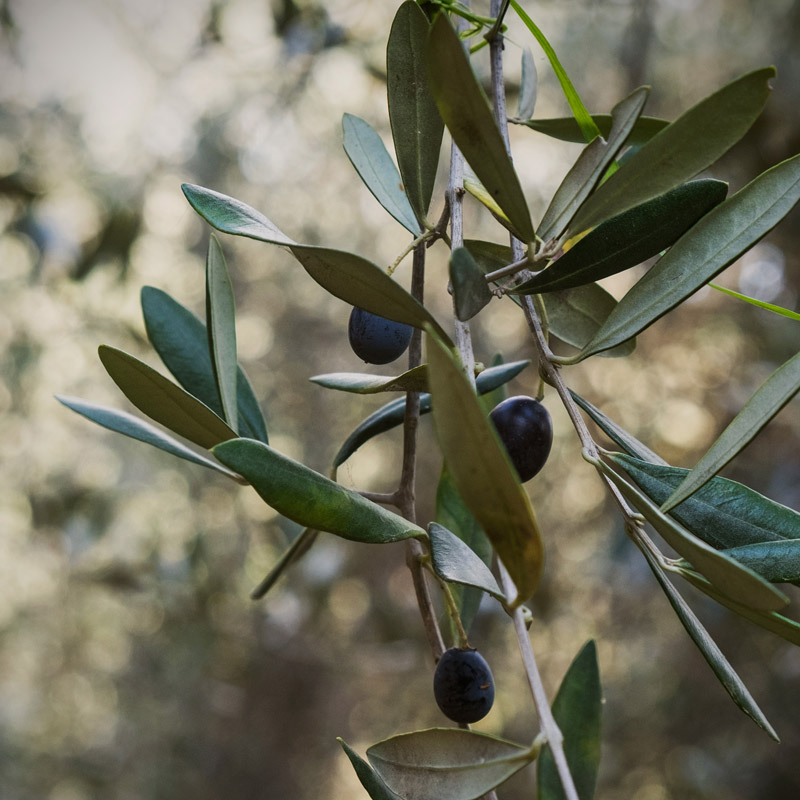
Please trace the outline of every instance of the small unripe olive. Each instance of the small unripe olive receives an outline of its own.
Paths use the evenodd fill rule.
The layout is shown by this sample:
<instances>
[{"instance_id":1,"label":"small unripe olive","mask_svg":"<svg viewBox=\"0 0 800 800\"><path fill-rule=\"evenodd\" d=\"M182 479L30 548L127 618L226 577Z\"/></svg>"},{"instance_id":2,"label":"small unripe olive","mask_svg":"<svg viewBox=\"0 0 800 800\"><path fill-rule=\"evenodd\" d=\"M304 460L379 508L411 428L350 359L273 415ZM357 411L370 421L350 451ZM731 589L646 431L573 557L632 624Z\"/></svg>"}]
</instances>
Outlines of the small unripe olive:
<instances>
[{"instance_id":1,"label":"small unripe olive","mask_svg":"<svg viewBox=\"0 0 800 800\"><path fill-rule=\"evenodd\" d=\"M473 723L485 717L491 709L494 699L494 683L492 673L486 660L474 649L450 648L442 655L435 670L433 687L436 701L439 707L448 718L459 723Z\"/></svg>"},{"instance_id":2,"label":"small unripe olive","mask_svg":"<svg viewBox=\"0 0 800 800\"><path fill-rule=\"evenodd\" d=\"M522 482L529 480L539 472L546 462L552 446L553 430L550 414L542 404L533 398L525 396L513 396L499 403L491 412L489 416Z\"/></svg>"},{"instance_id":3,"label":"small unripe olive","mask_svg":"<svg viewBox=\"0 0 800 800\"><path fill-rule=\"evenodd\" d=\"M354 353L367 363L374 364L386 364L399 358L408 347L413 330L411 326L390 320L354 306L350 316L348 330L349 341Z\"/></svg>"}]
</instances>

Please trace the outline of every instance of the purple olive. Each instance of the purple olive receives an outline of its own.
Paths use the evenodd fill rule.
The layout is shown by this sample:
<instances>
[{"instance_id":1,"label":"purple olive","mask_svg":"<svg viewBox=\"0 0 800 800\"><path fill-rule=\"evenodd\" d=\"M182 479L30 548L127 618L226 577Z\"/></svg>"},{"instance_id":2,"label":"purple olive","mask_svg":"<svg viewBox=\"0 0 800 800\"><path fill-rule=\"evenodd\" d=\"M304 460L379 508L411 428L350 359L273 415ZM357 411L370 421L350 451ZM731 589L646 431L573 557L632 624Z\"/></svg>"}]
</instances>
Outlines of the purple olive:
<instances>
[{"instance_id":1,"label":"purple olive","mask_svg":"<svg viewBox=\"0 0 800 800\"><path fill-rule=\"evenodd\" d=\"M548 411L540 402L528 396L514 396L499 403L491 412L489 416L522 482L528 481L542 469L550 453L553 436L552 420Z\"/></svg>"},{"instance_id":2,"label":"purple olive","mask_svg":"<svg viewBox=\"0 0 800 800\"><path fill-rule=\"evenodd\" d=\"M385 364L393 361L400 357L408 347L413 331L411 326L390 320L354 306L350 316L348 330L349 341L352 349L361 359L370 364Z\"/></svg>"},{"instance_id":3,"label":"purple olive","mask_svg":"<svg viewBox=\"0 0 800 800\"><path fill-rule=\"evenodd\" d=\"M437 665L434 676L434 696L439 707L448 718L459 723L473 723L485 717L492 707L494 700L494 683L492 673L486 660L474 649L450 648L443 654Z\"/></svg>"}]
</instances>

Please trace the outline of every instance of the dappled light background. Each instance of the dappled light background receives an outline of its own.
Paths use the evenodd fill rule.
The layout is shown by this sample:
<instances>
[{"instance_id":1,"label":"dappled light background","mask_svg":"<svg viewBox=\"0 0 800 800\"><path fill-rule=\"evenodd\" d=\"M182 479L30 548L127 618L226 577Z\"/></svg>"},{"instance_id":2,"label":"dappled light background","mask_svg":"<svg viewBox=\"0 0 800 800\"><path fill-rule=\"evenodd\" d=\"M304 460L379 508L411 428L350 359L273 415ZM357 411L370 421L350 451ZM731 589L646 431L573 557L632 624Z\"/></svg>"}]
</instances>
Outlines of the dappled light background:
<instances>
[{"instance_id":1,"label":"dappled light background","mask_svg":"<svg viewBox=\"0 0 800 800\"><path fill-rule=\"evenodd\" d=\"M359 751L392 733L445 723L432 700L432 669L401 545L365 546L325 536L262 602L247 596L298 531L260 502L252 490L91 425L55 402L56 392L130 410L95 356L98 343L111 344L159 366L145 336L139 303L140 287L153 284L203 315L203 267L209 232L182 197L181 182L199 183L255 205L296 240L345 248L387 265L407 245L407 234L373 201L341 150L341 116L346 111L364 117L389 141L385 94L385 41L397 3L386 0L136 0L5 0L0 12L0 797L16 800L270 799L337 800L366 797L334 737L341 736ZM548 559L542 588L533 601L533 639L551 696L580 645L596 637L606 698L599 798L606 800L787 800L800 796L799 651L681 586L784 740L776 746L732 704L682 629L621 525L552 392L545 398L557 425L553 453L545 470L527 485L544 532ZM646 113L672 118L726 81L766 63L779 67L773 94L757 126L710 173L738 189L761 171L800 150L800 3L783 0L531 1L522 4L551 39L590 110L605 112L642 82L654 86ZM798 350L800 325L707 288L641 336L637 352L626 360L594 359L566 372L569 384L676 466L691 466L772 370ZM364 369L346 345L347 306L324 293L284 251L251 240L223 238L237 293L239 354L264 409L273 446L325 473L342 440L382 400L328 392L307 380L317 373ZM495 606L483 604L471 638L495 668L497 706L476 728L523 741L536 735L536 722L509 623ZM800 404L791 402L724 474L800 510ZM800 218L797 211L718 280L724 286L797 310L800 285ZM536 219L580 149L516 127L512 132L515 157ZM532 358L524 322L510 301L494 301L473 325L478 360ZM366 444L339 472L346 485L390 491L398 477L401 438L396 430ZM506 51L510 107L514 109L522 45L532 46L540 80L537 117L568 113L548 62L513 19ZM440 462L428 420L421 426L420 516L430 520ZM447 321L446 264L441 246L432 249L427 291L432 310ZM505 242L503 231L467 200L469 234ZM507 800L533 797L533 770L525 770L499 792ZM536 369L531 367L510 386L512 393L536 393ZM639 272L605 282L619 297Z\"/></svg>"}]
</instances>

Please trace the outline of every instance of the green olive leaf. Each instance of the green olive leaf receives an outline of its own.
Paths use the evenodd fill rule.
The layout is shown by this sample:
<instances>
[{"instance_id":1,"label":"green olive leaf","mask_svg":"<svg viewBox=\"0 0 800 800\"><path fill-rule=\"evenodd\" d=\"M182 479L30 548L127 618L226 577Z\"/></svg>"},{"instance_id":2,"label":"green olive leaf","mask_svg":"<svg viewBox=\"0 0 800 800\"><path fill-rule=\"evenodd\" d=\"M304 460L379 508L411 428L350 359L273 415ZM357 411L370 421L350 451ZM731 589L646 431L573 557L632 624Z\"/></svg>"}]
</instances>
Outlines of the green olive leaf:
<instances>
[{"instance_id":1,"label":"green olive leaf","mask_svg":"<svg viewBox=\"0 0 800 800\"><path fill-rule=\"evenodd\" d=\"M760 542L726 549L722 551L729 557L746 566L759 574L767 580L774 583L796 583L800 581L800 538ZM800 523L795 531L800 532Z\"/></svg>"},{"instance_id":2,"label":"green olive leaf","mask_svg":"<svg viewBox=\"0 0 800 800\"><path fill-rule=\"evenodd\" d=\"M668 511L702 487L724 466L743 450L758 433L789 401L800 389L800 351L785 363L760 387L730 424L725 429L683 481L662 505L662 510Z\"/></svg>"},{"instance_id":3,"label":"green olive leaf","mask_svg":"<svg viewBox=\"0 0 800 800\"><path fill-rule=\"evenodd\" d=\"M363 444L375 436L402 424L405 414L406 398L402 397L390 402L369 415L346 439L334 459L334 467L338 467L345 461ZM476 389L479 394L484 394L513 379L531 362L529 360L511 362L484 370L476 377ZM425 414L431 411L430 395L426 393L420 396L420 413Z\"/></svg>"},{"instance_id":4,"label":"green olive leaf","mask_svg":"<svg viewBox=\"0 0 800 800\"><path fill-rule=\"evenodd\" d=\"M432 563L436 574L445 581L478 588L492 595L502 602L506 599L490 569L468 544L445 527L435 522L431 522L428 527L431 544Z\"/></svg>"},{"instance_id":5,"label":"green olive leaf","mask_svg":"<svg viewBox=\"0 0 800 800\"><path fill-rule=\"evenodd\" d=\"M710 545L723 549L764 542L796 538L800 525L800 514L789 508L771 500L742 484L725 478L715 477L687 499L670 509L669 514ZM654 463L620 454L610 454L609 458L623 469L657 505L661 505L690 472L685 469Z\"/></svg>"},{"instance_id":6,"label":"green olive leaf","mask_svg":"<svg viewBox=\"0 0 800 800\"><path fill-rule=\"evenodd\" d=\"M649 92L649 87L640 87L614 107L612 111L612 126L608 136L608 141L599 136L586 146L556 191L539 226L538 235L545 241L557 236L563 232L578 209L589 195L614 159L628 137L646 102Z\"/></svg>"},{"instance_id":7,"label":"green olive leaf","mask_svg":"<svg viewBox=\"0 0 800 800\"><path fill-rule=\"evenodd\" d=\"M663 513L651 499L636 486L625 480L603 461L597 460L596 464L612 481L670 546L686 559L723 593L741 603L759 610L770 611L779 610L789 603L788 598L756 573L724 555L721 551L716 550L691 532L675 519Z\"/></svg>"},{"instance_id":8,"label":"green olive leaf","mask_svg":"<svg viewBox=\"0 0 800 800\"><path fill-rule=\"evenodd\" d=\"M188 309L161 290L150 286L144 286L141 291L141 303L147 336L166 367L184 389L201 401L219 416L223 414L208 345L208 336L205 324ZM241 435L269 442L264 419L251 386L240 365L237 369L237 394L239 429Z\"/></svg>"},{"instance_id":9,"label":"green olive leaf","mask_svg":"<svg viewBox=\"0 0 800 800\"><path fill-rule=\"evenodd\" d=\"M247 479L259 495L267 504L286 517L302 526L332 533L343 538L366 543L388 543L412 537L427 538L425 531L407 520L369 501L356 492L346 488L260 442L244 438L222 443L213 449L214 455L226 466Z\"/></svg>"},{"instance_id":10,"label":"green olive leaf","mask_svg":"<svg viewBox=\"0 0 800 800\"><path fill-rule=\"evenodd\" d=\"M463 322L472 318L490 302L493 296L486 280L484 272L475 260L468 249L464 247L458 247L451 251L449 263L450 282L452 287L456 317Z\"/></svg>"},{"instance_id":11,"label":"green olive leaf","mask_svg":"<svg viewBox=\"0 0 800 800\"><path fill-rule=\"evenodd\" d=\"M579 354L578 360L618 344L639 333L703 286L771 230L792 208L800 198L800 156L796 156L768 170L731 197L713 209L676 242L673 246L624 296L598 332Z\"/></svg>"},{"instance_id":12,"label":"green olive leaf","mask_svg":"<svg viewBox=\"0 0 800 800\"><path fill-rule=\"evenodd\" d=\"M585 143L585 138L582 131L574 117L533 119L510 119L511 122L521 124L533 130L562 141L577 143ZM627 146L639 147L651 139L659 132L670 124L668 120L640 115L634 124L625 143ZM612 116L608 114L596 114L591 116L601 135L608 140L612 126Z\"/></svg>"},{"instance_id":13,"label":"green olive leaf","mask_svg":"<svg viewBox=\"0 0 800 800\"><path fill-rule=\"evenodd\" d=\"M581 208L569 226L572 233L582 232L666 192L690 179L716 161L745 134L760 114L770 93L769 81L776 76L774 67L766 67L742 76L698 103L652 138L597 189Z\"/></svg>"},{"instance_id":14,"label":"green olive leaf","mask_svg":"<svg viewBox=\"0 0 800 800\"><path fill-rule=\"evenodd\" d=\"M594 796L595 786L600 760L601 738L602 694L595 641L589 640L572 662L563 680L552 705L553 715L564 737L564 751L578 796L582 800L591 800ZM538 800L566 800L551 748L544 746L537 766Z\"/></svg>"},{"instance_id":15,"label":"green olive leaf","mask_svg":"<svg viewBox=\"0 0 800 800\"><path fill-rule=\"evenodd\" d=\"M308 380L323 387L348 392L360 394L371 394L396 391L409 392L425 392L428 388L427 374L428 370L427 365L421 365L395 377L358 373L332 373L314 376Z\"/></svg>"},{"instance_id":16,"label":"green olive leaf","mask_svg":"<svg viewBox=\"0 0 800 800\"><path fill-rule=\"evenodd\" d=\"M518 606L535 592L542 570L544 553L541 537L532 506L498 436L483 410L477 396L456 355L429 330L426 335L434 424L441 450L460 495L485 532L516 586L517 598L508 598L512 606Z\"/></svg>"},{"instance_id":17,"label":"green olive leaf","mask_svg":"<svg viewBox=\"0 0 800 800\"><path fill-rule=\"evenodd\" d=\"M517 115L518 120L526 120L532 117L535 110L537 95L538 77L532 52L529 48L525 47L522 52L521 65L521 76Z\"/></svg>"},{"instance_id":18,"label":"green olive leaf","mask_svg":"<svg viewBox=\"0 0 800 800\"><path fill-rule=\"evenodd\" d=\"M775 741L780 741L779 737L757 704L739 676L728 661L716 643L688 605L685 600L668 579L661 566L649 549L640 542L636 542L640 549L681 623L696 645L720 682L737 706L742 710ZM723 594L720 603L728 605L730 601ZM701 578L710 587L710 583Z\"/></svg>"},{"instance_id":19,"label":"green olive leaf","mask_svg":"<svg viewBox=\"0 0 800 800\"><path fill-rule=\"evenodd\" d=\"M521 186L485 93L476 79L460 38L453 28L446 14L440 14L431 27L427 50L429 85L440 114L464 158L526 243L534 241L535 235L527 204Z\"/></svg>"},{"instance_id":20,"label":"green olive leaf","mask_svg":"<svg viewBox=\"0 0 800 800\"><path fill-rule=\"evenodd\" d=\"M725 182L705 179L689 182L605 222L592 230L565 253L536 275L513 290L514 294L533 294L568 289L594 282L631 268L656 255L671 246L702 217L725 199L728 186Z\"/></svg>"},{"instance_id":21,"label":"green olive leaf","mask_svg":"<svg viewBox=\"0 0 800 800\"><path fill-rule=\"evenodd\" d=\"M502 783L533 760L537 754L534 750L491 735L455 728L434 728L394 736L372 745L367 751L367 756L374 770L391 789L406 800L476 800Z\"/></svg>"},{"instance_id":22,"label":"green olive leaf","mask_svg":"<svg viewBox=\"0 0 800 800\"><path fill-rule=\"evenodd\" d=\"M362 785L372 800L404 800L388 788L383 781L367 762L363 759L341 738L337 738L351 763Z\"/></svg>"},{"instance_id":23,"label":"green olive leaf","mask_svg":"<svg viewBox=\"0 0 800 800\"><path fill-rule=\"evenodd\" d=\"M421 233L421 228L404 190L400 174L378 133L364 120L354 115L345 113L342 120L344 149L351 162L366 186L386 211L415 236Z\"/></svg>"},{"instance_id":24,"label":"green olive leaf","mask_svg":"<svg viewBox=\"0 0 800 800\"><path fill-rule=\"evenodd\" d=\"M800 321L800 314L775 304L765 302L743 294L722 286L710 282L709 286L717 291L721 292L744 302L796 321Z\"/></svg>"},{"instance_id":25,"label":"green olive leaf","mask_svg":"<svg viewBox=\"0 0 800 800\"><path fill-rule=\"evenodd\" d=\"M237 395L238 363L235 324L235 307L232 284L223 253L216 236L211 234L206 264L206 306L208 339L214 375L223 411L224 418L233 430L238 430L238 404Z\"/></svg>"},{"instance_id":26,"label":"green olive leaf","mask_svg":"<svg viewBox=\"0 0 800 800\"><path fill-rule=\"evenodd\" d=\"M235 438L238 434L210 409L200 401L144 363L130 354L106 345L101 345L98 350L101 361L107 372L129 400L145 414L177 434L207 449L221 442Z\"/></svg>"},{"instance_id":27,"label":"green olive leaf","mask_svg":"<svg viewBox=\"0 0 800 800\"><path fill-rule=\"evenodd\" d=\"M312 546L318 535L319 531L309 528L305 528L284 552L265 577L251 593L251 599L256 600L263 598L272 588L287 569L301 559Z\"/></svg>"},{"instance_id":28,"label":"green olive leaf","mask_svg":"<svg viewBox=\"0 0 800 800\"><path fill-rule=\"evenodd\" d=\"M399 6L390 30L386 58L388 111L399 169L406 195L419 220L423 225L431 201L438 165L444 126L429 89L426 48L430 27L428 18L416 2L408 0Z\"/></svg>"},{"instance_id":29,"label":"green olive leaf","mask_svg":"<svg viewBox=\"0 0 800 800\"><path fill-rule=\"evenodd\" d=\"M231 478L237 478L236 474L225 468L219 463L196 452L149 423L126 412L98 405L76 398L56 395L56 399L70 409L101 426L152 446L190 462L215 470Z\"/></svg>"}]
</instances>

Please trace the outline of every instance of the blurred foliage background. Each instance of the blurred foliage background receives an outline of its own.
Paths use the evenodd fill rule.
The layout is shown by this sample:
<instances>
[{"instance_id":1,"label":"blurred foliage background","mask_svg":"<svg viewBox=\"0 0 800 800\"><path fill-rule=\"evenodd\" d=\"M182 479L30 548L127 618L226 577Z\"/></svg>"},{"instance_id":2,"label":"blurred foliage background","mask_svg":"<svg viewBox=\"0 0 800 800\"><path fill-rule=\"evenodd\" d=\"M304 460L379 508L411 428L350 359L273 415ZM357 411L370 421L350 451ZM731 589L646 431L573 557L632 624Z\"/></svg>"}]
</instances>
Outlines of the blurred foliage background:
<instances>
[{"instance_id":1,"label":"blurred foliage background","mask_svg":"<svg viewBox=\"0 0 800 800\"><path fill-rule=\"evenodd\" d=\"M180 183L200 183L252 203L296 239L349 249L390 264L408 237L372 200L341 151L341 114L360 114L389 139L385 98L385 41L397 3L384 0L149 0L6 0L0 4L0 742L0 796L9 800L346 799L365 796L334 738L340 735L359 750L395 732L445 723L431 698L431 665L400 546L369 547L325 537L263 602L247 596L297 531L263 505L252 491L84 422L53 400L56 392L127 408L95 356L98 343L110 343L158 365L146 341L139 306L140 286L153 284L203 314L203 265L208 232L183 199ZM777 747L732 704L692 645L622 528L553 395L546 396L558 430L550 464L529 486L549 550L543 587L534 601L533 641L551 694L583 641L596 636L606 697L604 751L598 796L604 800L788 800L799 796L800 652L721 609L685 585L681 587L784 739ZM646 113L672 118L726 81L766 63L779 67L773 95L759 124L711 172L736 188L800 149L800 3L789 0L544 0L523 5L551 39L590 110L605 111L641 82L654 86ZM690 467L773 368L798 350L799 325L708 289L641 336L636 354L625 360L596 359L569 370L569 384L675 464ZM321 372L363 369L346 344L347 306L323 293L284 252L250 240L223 240L236 285L240 355L263 404L273 445L325 473L341 441L380 400L327 392L306 379ZM491 603L483 605L471 637L495 668L497 706L478 729L525 740L537 725L509 624ZM791 507L800 508L800 406L795 400L724 473ZM796 212L719 280L729 287L796 310L800 285L800 215ZM536 218L580 148L514 128L515 156ZM494 301L473 327L478 359L531 357L524 322L510 303ZM388 491L397 479L400 439L397 430L364 446L339 473L348 485ZM440 464L428 421L422 425L420 514L429 520ZM568 113L543 53L533 47L540 78L538 117ZM442 320L448 315L445 260L436 247L429 268L428 299ZM511 106L526 32L512 19L506 53ZM472 234L505 241L502 230L468 201L467 225ZM533 796L533 770L523 771L503 788L505 800ZM535 393L533 367L511 385L512 393ZM606 282L619 295L636 277L626 274Z\"/></svg>"}]
</instances>

